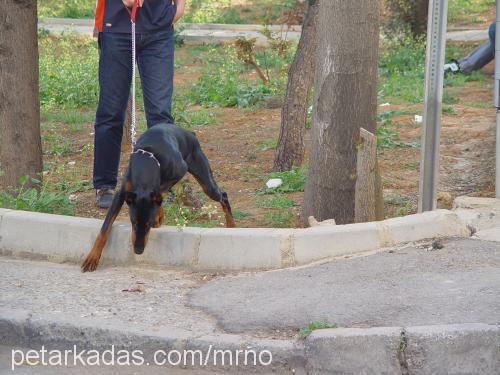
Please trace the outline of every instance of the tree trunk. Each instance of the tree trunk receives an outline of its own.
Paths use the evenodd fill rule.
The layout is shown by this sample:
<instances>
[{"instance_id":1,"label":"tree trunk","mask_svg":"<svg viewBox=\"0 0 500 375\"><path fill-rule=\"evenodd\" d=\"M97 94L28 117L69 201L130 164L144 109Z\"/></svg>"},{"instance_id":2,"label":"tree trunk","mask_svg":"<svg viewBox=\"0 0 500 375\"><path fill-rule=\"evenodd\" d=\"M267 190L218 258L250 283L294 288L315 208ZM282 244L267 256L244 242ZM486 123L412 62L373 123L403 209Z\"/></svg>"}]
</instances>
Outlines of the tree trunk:
<instances>
[{"instance_id":1,"label":"tree trunk","mask_svg":"<svg viewBox=\"0 0 500 375\"><path fill-rule=\"evenodd\" d=\"M362 0L356 1L330 0L320 3L318 33L319 40L315 81L315 93L311 152L308 177L305 192L305 199L302 217L305 223L309 216L313 216L319 221L335 219L338 224L353 223L355 218L355 198L357 146L361 126L373 134L376 128L378 51L379 35L379 7L378 0Z\"/></svg>"},{"instance_id":2,"label":"tree trunk","mask_svg":"<svg viewBox=\"0 0 500 375\"><path fill-rule=\"evenodd\" d=\"M18 185L19 177L27 175L39 179L42 171L42 158L40 128L37 28L37 0L0 0L0 173L0 189Z\"/></svg>"},{"instance_id":3,"label":"tree trunk","mask_svg":"<svg viewBox=\"0 0 500 375\"><path fill-rule=\"evenodd\" d=\"M302 164L304 155L304 135L307 116L308 96L313 82L316 63L317 37L317 25L319 4L320 0L309 0L309 6L304 20L302 32L294 60L289 70L287 88L281 115L281 128L274 163L274 170L279 171L284 171L289 170L294 166L299 166Z\"/></svg>"},{"instance_id":4,"label":"tree trunk","mask_svg":"<svg viewBox=\"0 0 500 375\"><path fill-rule=\"evenodd\" d=\"M377 149L376 136L372 133L361 127L360 132L360 137L358 145L357 162L357 168L356 175L357 175L355 191L355 223L376 221L376 206L377 194L376 187Z\"/></svg>"}]
</instances>

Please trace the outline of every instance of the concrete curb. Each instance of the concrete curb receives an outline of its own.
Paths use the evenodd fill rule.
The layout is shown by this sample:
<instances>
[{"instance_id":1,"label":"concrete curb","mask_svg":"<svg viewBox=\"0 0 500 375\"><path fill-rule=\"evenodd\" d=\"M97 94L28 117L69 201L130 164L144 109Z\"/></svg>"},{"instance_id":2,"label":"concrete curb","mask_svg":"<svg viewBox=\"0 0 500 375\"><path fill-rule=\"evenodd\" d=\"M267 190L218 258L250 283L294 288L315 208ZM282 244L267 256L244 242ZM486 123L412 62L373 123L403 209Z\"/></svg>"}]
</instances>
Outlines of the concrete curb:
<instances>
[{"instance_id":1,"label":"concrete curb","mask_svg":"<svg viewBox=\"0 0 500 375\"><path fill-rule=\"evenodd\" d=\"M288 373L303 374L305 366L304 343L287 340L276 340L247 338L239 335L225 334L215 334L208 336L197 336L192 332L167 327L163 327L155 331L147 331L135 330L129 326L113 326L108 323L98 324L77 318L65 321L57 320L44 315L36 316L24 311L0 309L0 342L5 346L36 348L43 345L49 350L69 350L76 346L78 350L84 349L88 350L92 349L100 351L109 350L113 344L116 351L125 350L131 352L135 350L141 350L146 363L154 364L154 353L160 350L167 353L170 351L201 350L209 359L205 368L233 373L237 367L238 372L281 373ZM236 350L254 351L258 353L268 351L272 353L272 362L269 366L253 365L235 367ZM227 365L230 359L226 356L226 364L222 365L220 355L214 366L215 351L233 351L233 366ZM183 368L200 368L199 362L192 366L191 357L188 357L188 366L179 365ZM244 363L244 355L239 353L239 364ZM253 355L249 354L249 362L253 361ZM266 356L264 363L268 360Z\"/></svg>"},{"instance_id":2,"label":"concrete curb","mask_svg":"<svg viewBox=\"0 0 500 375\"><path fill-rule=\"evenodd\" d=\"M43 345L49 350L68 350L75 345L80 349L109 350L112 344L118 350L142 350L146 362L152 361L154 354L157 350L169 351L200 350L204 352L219 350L253 350L257 352L271 351L273 360L270 366L260 366L237 367L238 372L313 374L374 375L400 374L427 375L453 374L496 375L500 365L500 326L475 323L451 325L411 327L343 328L314 331L305 341L257 339L231 334L215 334L208 336L196 336L186 331L164 327L154 332L134 330L129 327L121 327L75 319L66 321L54 320L46 316L34 316L24 311L10 310L0 310L0 341L3 345L35 347ZM207 368L233 373L237 369L233 366L214 365L211 358Z\"/></svg>"},{"instance_id":3,"label":"concrete curb","mask_svg":"<svg viewBox=\"0 0 500 375\"><path fill-rule=\"evenodd\" d=\"M195 270L267 270L307 264L320 260L370 251L398 244L432 238L457 236L468 237L470 232L465 223L453 212L444 210L430 212L377 222L330 226L320 226L306 229L224 228L189 228L163 227L152 231L146 251L140 257L134 254L130 245L130 225L119 222L115 223L103 255L103 264L113 265L132 264L156 265L173 267L177 266ZM100 220L0 209L0 254L59 262L80 263L90 249L102 223Z\"/></svg>"},{"instance_id":4,"label":"concrete curb","mask_svg":"<svg viewBox=\"0 0 500 375\"><path fill-rule=\"evenodd\" d=\"M356 375L361 374L380 375L393 374L434 375L456 374L495 375L500 367L500 326L473 323L452 325L411 327L409 328L391 327L360 329L355 328L322 330L313 332L309 337L306 344L307 372L314 374L335 374Z\"/></svg>"}]
</instances>

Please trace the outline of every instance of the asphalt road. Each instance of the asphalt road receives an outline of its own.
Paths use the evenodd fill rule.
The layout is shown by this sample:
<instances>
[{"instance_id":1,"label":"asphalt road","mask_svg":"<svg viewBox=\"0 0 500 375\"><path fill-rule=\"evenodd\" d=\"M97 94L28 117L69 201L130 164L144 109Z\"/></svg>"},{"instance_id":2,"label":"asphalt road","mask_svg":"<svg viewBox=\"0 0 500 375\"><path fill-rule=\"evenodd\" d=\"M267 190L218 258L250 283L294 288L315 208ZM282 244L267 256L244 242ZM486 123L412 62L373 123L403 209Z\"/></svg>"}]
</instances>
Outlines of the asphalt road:
<instances>
[{"instance_id":1,"label":"asphalt road","mask_svg":"<svg viewBox=\"0 0 500 375\"><path fill-rule=\"evenodd\" d=\"M214 316L226 332L241 332L298 330L312 321L325 321L345 327L410 326L463 323L479 323L500 324L500 243L468 239L444 241L444 249L430 251L422 248L407 248L355 258L338 260L320 265L288 270L244 274L214 280L193 291L190 296L191 304Z\"/></svg>"}]
</instances>

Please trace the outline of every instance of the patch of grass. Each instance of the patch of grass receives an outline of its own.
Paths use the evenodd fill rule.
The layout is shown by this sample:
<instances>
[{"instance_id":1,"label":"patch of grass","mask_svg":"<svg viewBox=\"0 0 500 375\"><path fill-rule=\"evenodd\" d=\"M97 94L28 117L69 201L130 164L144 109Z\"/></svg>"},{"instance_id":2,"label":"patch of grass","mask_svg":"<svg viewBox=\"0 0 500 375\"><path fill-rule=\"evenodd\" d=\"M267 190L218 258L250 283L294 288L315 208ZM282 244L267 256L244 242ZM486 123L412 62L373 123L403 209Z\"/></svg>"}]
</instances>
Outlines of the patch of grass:
<instances>
[{"instance_id":1,"label":"patch of grass","mask_svg":"<svg viewBox=\"0 0 500 375\"><path fill-rule=\"evenodd\" d=\"M244 21L234 7L231 7L231 0L225 0L212 1L202 0L191 0L187 2L187 9L182 21L184 22L197 23L216 23L239 24L244 23Z\"/></svg>"},{"instance_id":2,"label":"patch of grass","mask_svg":"<svg viewBox=\"0 0 500 375\"><path fill-rule=\"evenodd\" d=\"M284 193L299 192L304 191L306 179L305 171L304 168L300 168L294 167L292 170L283 172L274 172L265 177L265 181L275 178L279 178L283 181L282 185L275 188L270 189L266 187L258 190L257 193L260 194Z\"/></svg>"},{"instance_id":3,"label":"patch of grass","mask_svg":"<svg viewBox=\"0 0 500 375\"><path fill-rule=\"evenodd\" d=\"M452 106L446 105L445 104L442 108L442 113L451 115L455 115L457 114L455 110Z\"/></svg>"},{"instance_id":4,"label":"patch of grass","mask_svg":"<svg viewBox=\"0 0 500 375\"><path fill-rule=\"evenodd\" d=\"M76 109L60 109L58 110L42 110L42 119L50 124L57 123L67 125L71 132L77 133L82 131L84 123L90 123L94 121L95 117L95 112L91 111L83 111Z\"/></svg>"},{"instance_id":5,"label":"patch of grass","mask_svg":"<svg viewBox=\"0 0 500 375\"><path fill-rule=\"evenodd\" d=\"M42 139L44 143L44 149L46 153L59 156L62 155L77 153L78 149L75 146L74 141L56 133L42 135Z\"/></svg>"},{"instance_id":6,"label":"patch of grass","mask_svg":"<svg viewBox=\"0 0 500 375\"><path fill-rule=\"evenodd\" d=\"M257 145L257 149L264 152L273 149L275 149L277 145L277 139L272 138L261 141Z\"/></svg>"},{"instance_id":7,"label":"patch of grass","mask_svg":"<svg viewBox=\"0 0 500 375\"><path fill-rule=\"evenodd\" d=\"M483 14L495 6L495 0L455 0L449 2L448 11L448 19L449 23L455 24L459 24L482 23L481 16Z\"/></svg>"},{"instance_id":8,"label":"patch of grass","mask_svg":"<svg viewBox=\"0 0 500 375\"><path fill-rule=\"evenodd\" d=\"M334 323L331 323L319 321L311 321L308 325L307 327L301 329L299 333L299 338L303 339L307 338L314 330L338 328L338 325Z\"/></svg>"},{"instance_id":9,"label":"patch of grass","mask_svg":"<svg viewBox=\"0 0 500 375\"><path fill-rule=\"evenodd\" d=\"M281 209L290 208L296 205L296 202L285 195L284 194L276 193L275 195L269 198L260 200L257 202L257 206L263 208L277 209Z\"/></svg>"},{"instance_id":10,"label":"patch of grass","mask_svg":"<svg viewBox=\"0 0 500 375\"><path fill-rule=\"evenodd\" d=\"M405 216L411 213L413 208L411 201L407 198L403 196L399 195L392 195L394 196L386 197L384 200L387 205L393 206L393 213L392 217L396 217Z\"/></svg>"},{"instance_id":11,"label":"patch of grass","mask_svg":"<svg viewBox=\"0 0 500 375\"><path fill-rule=\"evenodd\" d=\"M247 212L237 210L233 210L232 212L234 219L239 220L243 219L247 217L251 216L251 214Z\"/></svg>"},{"instance_id":12,"label":"patch of grass","mask_svg":"<svg viewBox=\"0 0 500 375\"><path fill-rule=\"evenodd\" d=\"M261 223L268 226L275 228L291 228L295 227L295 218L293 212L289 210L285 210L283 211L270 211L265 213L265 220Z\"/></svg>"},{"instance_id":13,"label":"patch of grass","mask_svg":"<svg viewBox=\"0 0 500 375\"><path fill-rule=\"evenodd\" d=\"M40 56L39 60L40 82L40 101L42 109L61 107L68 108L95 107L98 99L98 62L97 43L91 39L68 35L57 39L43 36L39 38L39 46Z\"/></svg>"},{"instance_id":14,"label":"patch of grass","mask_svg":"<svg viewBox=\"0 0 500 375\"><path fill-rule=\"evenodd\" d=\"M94 121L95 117L95 111L84 111L76 109L68 109L66 110L44 111L43 110L42 115L43 119L47 121L63 123L68 125L86 123Z\"/></svg>"},{"instance_id":15,"label":"patch of grass","mask_svg":"<svg viewBox=\"0 0 500 375\"><path fill-rule=\"evenodd\" d=\"M184 103L180 97L179 100L174 103L174 108L173 115L175 119L177 125L188 129L191 128L204 126L208 125L212 125L216 123L216 111L213 109L200 108L198 109L188 109L184 104Z\"/></svg>"},{"instance_id":16,"label":"patch of grass","mask_svg":"<svg viewBox=\"0 0 500 375\"><path fill-rule=\"evenodd\" d=\"M51 192L47 191L47 184L42 184L39 180L31 179L27 177L22 177L19 182L20 188L0 192L0 207L5 208L46 213L65 215L73 216L75 214L74 205L65 194ZM30 180L32 187L26 188L27 182Z\"/></svg>"},{"instance_id":17,"label":"patch of grass","mask_svg":"<svg viewBox=\"0 0 500 375\"><path fill-rule=\"evenodd\" d=\"M220 227L222 224L219 218L219 212L216 205L212 202L206 203L199 209L185 206L182 202L182 197L180 192L178 193L174 186L173 190L176 194L174 202L166 202L163 204L164 210L164 224L179 227L179 228L187 226L202 227ZM203 203L206 196L201 192L195 196Z\"/></svg>"},{"instance_id":18,"label":"patch of grass","mask_svg":"<svg viewBox=\"0 0 500 375\"><path fill-rule=\"evenodd\" d=\"M269 69L270 83L264 84L260 79L252 79L253 70L238 59L235 49L231 45L223 48L215 47L207 51L203 61L204 66L196 82L192 84L184 94L184 99L187 105L200 105L210 107L235 107L246 108L260 105L267 99L274 96L282 96L286 83L288 66L291 59L287 56L293 56L293 47L286 56L278 56L277 52L270 48L266 49L266 55L268 59L279 59L275 69ZM262 62L257 61L261 68L265 69Z\"/></svg>"},{"instance_id":19,"label":"patch of grass","mask_svg":"<svg viewBox=\"0 0 500 375\"><path fill-rule=\"evenodd\" d=\"M60 178L54 185L55 190L62 192L66 194L73 194L79 192L91 191L93 187L90 181L86 180L79 180L71 181L65 178Z\"/></svg>"},{"instance_id":20,"label":"patch of grass","mask_svg":"<svg viewBox=\"0 0 500 375\"><path fill-rule=\"evenodd\" d=\"M52 17L75 18L93 18L94 16L96 0L66 0L62 1L58 0L38 0L38 18Z\"/></svg>"},{"instance_id":21,"label":"patch of grass","mask_svg":"<svg viewBox=\"0 0 500 375\"><path fill-rule=\"evenodd\" d=\"M442 101L445 104L455 104L459 102L459 100L458 96L455 95L455 93L448 91L450 90L445 90L443 94Z\"/></svg>"},{"instance_id":22,"label":"patch of grass","mask_svg":"<svg viewBox=\"0 0 500 375\"><path fill-rule=\"evenodd\" d=\"M419 40L408 39L401 41L388 41L382 44L379 62L379 101L384 102L390 101L392 103L419 103L423 102L424 82L425 50L425 40Z\"/></svg>"},{"instance_id":23,"label":"patch of grass","mask_svg":"<svg viewBox=\"0 0 500 375\"><path fill-rule=\"evenodd\" d=\"M406 162L402 163L402 167L405 169L407 169L414 170L419 168L420 166L420 162L416 161L412 161L414 162Z\"/></svg>"},{"instance_id":24,"label":"patch of grass","mask_svg":"<svg viewBox=\"0 0 500 375\"><path fill-rule=\"evenodd\" d=\"M407 111L385 111L377 114L378 126L376 130L377 142L377 148L380 149L386 148L407 147L414 147L414 144L405 142L399 141L399 135L392 129L393 125L393 117L410 113Z\"/></svg>"}]
</instances>

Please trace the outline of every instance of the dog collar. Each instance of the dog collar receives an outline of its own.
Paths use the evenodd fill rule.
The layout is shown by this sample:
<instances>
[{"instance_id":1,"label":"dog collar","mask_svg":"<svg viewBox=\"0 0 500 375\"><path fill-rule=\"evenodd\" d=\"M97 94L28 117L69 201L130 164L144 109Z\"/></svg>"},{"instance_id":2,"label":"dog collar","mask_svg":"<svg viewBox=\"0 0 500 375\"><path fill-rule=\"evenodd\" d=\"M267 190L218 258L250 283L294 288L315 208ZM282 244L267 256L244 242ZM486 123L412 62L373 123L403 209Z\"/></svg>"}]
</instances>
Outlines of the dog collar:
<instances>
[{"instance_id":1,"label":"dog collar","mask_svg":"<svg viewBox=\"0 0 500 375\"><path fill-rule=\"evenodd\" d=\"M156 157L155 158L154 154L148 151L141 149L136 149L136 150L131 153L134 154L143 154L147 155L151 158L157 163L158 167L161 167L160 163Z\"/></svg>"}]
</instances>

